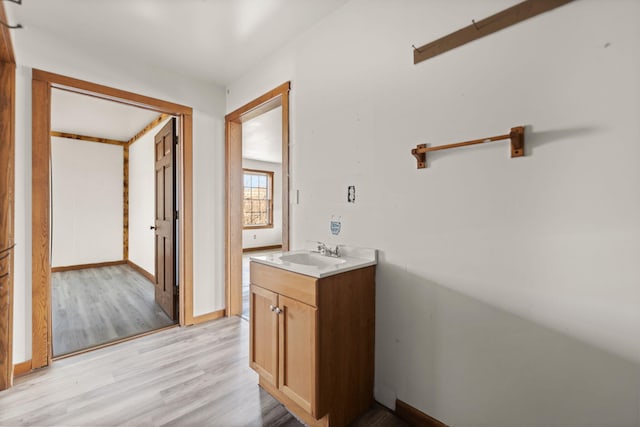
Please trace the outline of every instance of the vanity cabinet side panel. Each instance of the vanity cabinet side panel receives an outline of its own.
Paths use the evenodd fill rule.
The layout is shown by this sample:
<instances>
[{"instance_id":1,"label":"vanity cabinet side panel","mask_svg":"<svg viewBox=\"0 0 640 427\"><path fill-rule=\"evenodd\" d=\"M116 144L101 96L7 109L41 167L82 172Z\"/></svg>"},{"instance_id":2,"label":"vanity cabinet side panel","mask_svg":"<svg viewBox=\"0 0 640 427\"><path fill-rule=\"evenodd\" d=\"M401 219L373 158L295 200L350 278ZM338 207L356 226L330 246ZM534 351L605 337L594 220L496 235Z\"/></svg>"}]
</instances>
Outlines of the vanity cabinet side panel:
<instances>
[{"instance_id":1,"label":"vanity cabinet side panel","mask_svg":"<svg viewBox=\"0 0 640 427\"><path fill-rule=\"evenodd\" d=\"M375 328L375 266L368 267L321 279L318 285L319 327L319 387L320 393L318 403L319 416L330 411L330 425L335 426L346 426L373 404Z\"/></svg>"},{"instance_id":2,"label":"vanity cabinet side panel","mask_svg":"<svg viewBox=\"0 0 640 427\"><path fill-rule=\"evenodd\" d=\"M276 307L278 303L278 295L275 293L252 284L250 287L250 367L253 369L267 381L275 386L277 385L278 363L278 316L271 310L271 306Z\"/></svg>"}]
</instances>

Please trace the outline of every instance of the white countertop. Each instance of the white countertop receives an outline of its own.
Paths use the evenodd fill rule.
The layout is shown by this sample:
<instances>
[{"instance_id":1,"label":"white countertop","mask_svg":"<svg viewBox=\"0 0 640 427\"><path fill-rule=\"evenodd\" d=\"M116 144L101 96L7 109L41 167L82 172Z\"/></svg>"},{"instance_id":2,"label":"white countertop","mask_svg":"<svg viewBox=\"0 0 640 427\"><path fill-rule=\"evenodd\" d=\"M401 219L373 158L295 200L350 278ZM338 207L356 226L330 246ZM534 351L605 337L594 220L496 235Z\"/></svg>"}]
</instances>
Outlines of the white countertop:
<instances>
[{"instance_id":1,"label":"white countertop","mask_svg":"<svg viewBox=\"0 0 640 427\"><path fill-rule=\"evenodd\" d=\"M314 252L307 250L300 250L285 252L278 252L266 255L258 256L251 256L251 261L305 275L318 278L321 278L377 264L377 250L365 248L356 248L341 245L340 250L341 256L337 258L327 257L323 256L329 264L320 266L303 264L288 261L282 259L283 256L301 254L313 254L313 256L322 256ZM336 260L337 264L330 264L332 260Z\"/></svg>"}]
</instances>

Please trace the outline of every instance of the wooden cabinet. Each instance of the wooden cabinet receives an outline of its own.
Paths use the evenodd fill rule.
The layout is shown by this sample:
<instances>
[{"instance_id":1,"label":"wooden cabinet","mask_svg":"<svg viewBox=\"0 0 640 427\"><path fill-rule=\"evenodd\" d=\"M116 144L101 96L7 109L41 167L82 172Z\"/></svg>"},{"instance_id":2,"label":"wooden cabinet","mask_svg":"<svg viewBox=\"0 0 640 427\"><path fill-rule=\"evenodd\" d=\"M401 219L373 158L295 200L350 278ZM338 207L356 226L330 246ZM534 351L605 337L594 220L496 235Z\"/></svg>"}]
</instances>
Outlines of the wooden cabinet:
<instances>
[{"instance_id":1,"label":"wooden cabinet","mask_svg":"<svg viewBox=\"0 0 640 427\"><path fill-rule=\"evenodd\" d=\"M266 381L274 385L277 385L277 380L278 362L277 357L278 351L277 347L278 319L275 315L274 317L272 308L278 305L278 301L277 294L259 287L252 285L250 291L250 298L251 340L250 344L251 362L251 367Z\"/></svg>"},{"instance_id":2,"label":"wooden cabinet","mask_svg":"<svg viewBox=\"0 0 640 427\"><path fill-rule=\"evenodd\" d=\"M346 426L373 403L375 296L375 266L367 267L319 279L252 262L251 266L250 313L250 366L259 374L261 386L279 400L306 423L313 426Z\"/></svg>"}]
</instances>

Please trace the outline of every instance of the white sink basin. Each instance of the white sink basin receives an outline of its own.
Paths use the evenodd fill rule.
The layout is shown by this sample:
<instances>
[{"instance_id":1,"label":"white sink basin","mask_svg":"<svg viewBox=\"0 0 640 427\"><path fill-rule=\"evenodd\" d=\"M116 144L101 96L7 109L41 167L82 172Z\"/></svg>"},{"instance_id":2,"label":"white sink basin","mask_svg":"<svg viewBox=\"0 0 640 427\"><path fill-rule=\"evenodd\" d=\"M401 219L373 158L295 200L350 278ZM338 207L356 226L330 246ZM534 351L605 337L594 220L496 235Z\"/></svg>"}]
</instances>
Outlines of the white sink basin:
<instances>
[{"instance_id":1,"label":"white sink basin","mask_svg":"<svg viewBox=\"0 0 640 427\"><path fill-rule=\"evenodd\" d=\"M296 264L300 264L308 266L324 267L338 265L346 262L346 259L336 258L330 257L315 253L304 252L302 253L294 253L284 254L279 257L282 261Z\"/></svg>"},{"instance_id":2,"label":"white sink basin","mask_svg":"<svg viewBox=\"0 0 640 427\"><path fill-rule=\"evenodd\" d=\"M337 258L322 255L314 251L317 246L317 242L309 242L308 249L273 253L265 255L252 256L251 261L309 276L320 278L342 273L348 271L377 264L377 251L374 249L350 247L345 245L340 245L340 252L341 256Z\"/></svg>"}]
</instances>

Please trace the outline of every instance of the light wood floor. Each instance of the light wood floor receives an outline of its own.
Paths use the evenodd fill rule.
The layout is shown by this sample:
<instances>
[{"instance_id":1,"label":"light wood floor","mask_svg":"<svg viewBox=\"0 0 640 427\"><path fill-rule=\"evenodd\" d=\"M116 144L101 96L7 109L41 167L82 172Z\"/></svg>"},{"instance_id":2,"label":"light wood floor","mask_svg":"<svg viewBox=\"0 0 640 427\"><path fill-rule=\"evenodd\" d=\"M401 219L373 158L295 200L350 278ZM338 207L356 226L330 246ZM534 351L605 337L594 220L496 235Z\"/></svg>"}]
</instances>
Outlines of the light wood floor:
<instances>
[{"instance_id":1,"label":"light wood floor","mask_svg":"<svg viewBox=\"0 0 640 427\"><path fill-rule=\"evenodd\" d=\"M174 323L154 301L154 284L127 265L112 266L52 273L52 311L53 353L55 357L168 326Z\"/></svg>"},{"instance_id":2,"label":"light wood floor","mask_svg":"<svg viewBox=\"0 0 640 427\"><path fill-rule=\"evenodd\" d=\"M19 378L13 388L0 392L0 426L6 426L119 426L280 426L289 427L302 425L273 398L257 386L257 376L248 366L248 323L237 316L218 320L197 326L169 329L131 341L54 362L52 366ZM407 426L385 409L377 406L356 422L355 426Z\"/></svg>"}]
</instances>

